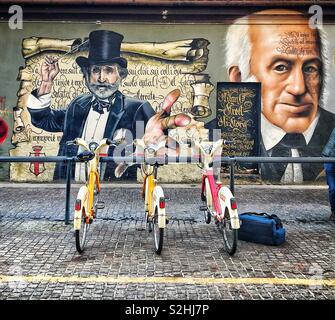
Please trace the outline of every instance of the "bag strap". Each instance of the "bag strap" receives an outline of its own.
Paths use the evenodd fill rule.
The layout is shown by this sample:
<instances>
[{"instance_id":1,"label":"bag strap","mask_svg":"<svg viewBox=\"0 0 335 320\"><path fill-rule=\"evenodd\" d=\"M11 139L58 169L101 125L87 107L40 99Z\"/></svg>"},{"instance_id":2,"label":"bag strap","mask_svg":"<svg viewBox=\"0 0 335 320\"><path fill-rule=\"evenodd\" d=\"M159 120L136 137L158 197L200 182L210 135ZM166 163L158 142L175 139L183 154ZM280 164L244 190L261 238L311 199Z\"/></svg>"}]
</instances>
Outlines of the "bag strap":
<instances>
[{"instance_id":1,"label":"bag strap","mask_svg":"<svg viewBox=\"0 0 335 320\"><path fill-rule=\"evenodd\" d=\"M257 212L245 212L245 214L251 214L261 216L265 216L269 218L271 218L271 217L268 213L264 212L261 213Z\"/></svg>"},{"instance_id":2,"label":"bag strap","mask_svg":"<svg viewBox=\"0 0 335 320\"><path fill-rule=\"evenodd\" d=\"M283 226L280 218L275 214L271 214L271 215L265 212L257 213L259 212L246 212L246 214L251 214L259 216L264 216L270 219L272 219L274 220L276 225L276 229L282 228Z\"/></svg>"}]
</instances>

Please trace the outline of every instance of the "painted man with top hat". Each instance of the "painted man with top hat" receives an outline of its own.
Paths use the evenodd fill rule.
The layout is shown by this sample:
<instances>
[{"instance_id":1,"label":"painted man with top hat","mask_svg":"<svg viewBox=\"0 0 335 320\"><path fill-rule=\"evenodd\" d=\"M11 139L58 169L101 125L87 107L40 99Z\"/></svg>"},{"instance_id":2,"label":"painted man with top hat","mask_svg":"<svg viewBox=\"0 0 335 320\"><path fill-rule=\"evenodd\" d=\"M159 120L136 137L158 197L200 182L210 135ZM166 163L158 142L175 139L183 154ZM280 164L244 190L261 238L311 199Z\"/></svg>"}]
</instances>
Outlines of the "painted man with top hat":
<instances>
[{"instance_id":1,"label":"painted man with top hat","mask_svg":"<svg viewBox=\"0 0 335 320\"><path fill-rule=\"evenodd\" d=\"M167 129L187 125L191 119L186 115L182 114L169 117L170 108L179 96L173 94L167 97L162 112L156 114L148 102L125 96L118 90L121 82L127 75L127 60L121 57L120 50L123 36L115 32L104 30L98 30L89 33L89 54L87 58L82 56L76 57L76 62L80 67L90 93L82 95L74 99L65 109L57 110L50 109L53 81L60 70L56 59L47 56L41 67L41 82L39 87L30 94L28 101L28 109L30 113L32 124L37 127L50 132L63 132L58 154L60 156L75 156L78 152L78 146L67 146L65 142L80 137L87 141L94 141L99 142L104 138L113 139L119 130L130 132L135 139L136 136L136 126L141 122L145 131L145 137L158 139L165 134ZM64 179L66 175L65 165L58 163L55 170L54 179ZM76 180L82 180L84 172L83 167L77 164L73 172ZM114 166L110 165L105 174L105 179L110 179L114 174ZM110 156L113 150L109 147Z\"/></svg>"}]
</instances>

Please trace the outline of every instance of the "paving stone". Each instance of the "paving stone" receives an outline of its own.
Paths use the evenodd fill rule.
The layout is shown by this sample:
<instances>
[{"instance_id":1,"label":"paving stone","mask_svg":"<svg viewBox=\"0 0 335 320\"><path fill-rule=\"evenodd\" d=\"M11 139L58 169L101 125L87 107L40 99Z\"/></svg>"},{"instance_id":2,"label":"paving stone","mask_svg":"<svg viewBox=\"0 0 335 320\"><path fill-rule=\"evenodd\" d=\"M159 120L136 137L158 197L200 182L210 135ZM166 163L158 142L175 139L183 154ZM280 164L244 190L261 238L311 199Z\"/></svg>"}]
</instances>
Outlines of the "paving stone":
<instances>
[{"instance_id":1,"label":"paving stone","mask_svg":"<svg viewBox=\"0 0 335 320\"><path fill-rule=\"evenodd\" d=\"M102 190L100 199L106 203L105 209L99 211L98 217L89 230L87 245L83 254L78 254L75 249L72 225L65 225L63 220L65 211L65 188L0 188L0 275L21 275L53 277L105 277L152 277L211 278L216 279L237 278L335 279L335 224L328 221L329 207L326 188L284 188L235 186L239 212L254 211L275 213L281 218L287 231L287 242L279 247L267 246L239 241L236 253L232 258L224 252L222 238L214 224L206 225L198 208L201 204L199 187L167 187L166 191L169 195L167 210L170 220L165 232L163 251L159 257L153 252L152 237L145 228L142 200L136 187L108 188ZM224 299L259 299L263 300L282 299L335 299L335 286L314 286L256 284L209 284L205 285L160 283L120 283L116 284L91 282L86 283L39 281L20 283L0 283L0 299L117 299L140 300L190 299L199 300ZM71 204L78 189L72 187Z\"/></svg>"}]
</instances>

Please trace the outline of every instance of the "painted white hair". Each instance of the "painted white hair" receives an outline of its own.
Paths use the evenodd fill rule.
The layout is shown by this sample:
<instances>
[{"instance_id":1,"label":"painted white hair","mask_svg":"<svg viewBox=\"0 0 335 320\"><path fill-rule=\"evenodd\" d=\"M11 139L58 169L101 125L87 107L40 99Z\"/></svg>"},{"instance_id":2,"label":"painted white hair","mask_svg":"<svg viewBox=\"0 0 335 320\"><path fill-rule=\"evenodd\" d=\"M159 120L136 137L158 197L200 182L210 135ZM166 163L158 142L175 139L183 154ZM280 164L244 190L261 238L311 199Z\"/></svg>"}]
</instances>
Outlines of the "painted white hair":
<instances>
[{"instance_id":1,"label":"painted white hair","mask_svg":"<svg viewBox=\"0 0 335 320\"><path fill-rule=\"evenodd\" d=\"M329 46L328 37L326 31L321 27L323 26L318 26L317 28L319 37L320 45L320 49L322 64L322 72L321 77L322 75L321 89L319 103L320 107L326 107L329 94L329 88L328 90L330 74L329 73L330 64L329 59Z\"/></svg>"},{"instance_id":2,"label":"painted white hair","mask_svg":"<svg viewBox=\"0 0 335 320\"><path fill-rule=\"evenodd\" d=\"M238 18L232 25L230 25L226 33L225 46L226 67L228 71L230 67L234 66L238 66L241 73L242 81L250 76L250 67L251 49L251 45L249 35L249 21L248 17Z\"/></svg>"},{"instance_id":3,"label":"painted white hair","mask_svg":"<svg viewBox=\"0 0 335 320\"><path fill-rule=\"evenodd\" d=\"M254 76L250 74L251 45L249 34L249 17L247 16L238 19L228 28L224 45L225 49L225 65L227 72L231 66L237 66L241 73L241 80L244 81ZM322 63L321 84L321 88L319 102L319 107L325 107L327 103L327 99L329 94L328 86L329 80L329 63L328 52L329 44L326 31L319 25L317 25L321 59Z\"/></svg>"}]
</instances>

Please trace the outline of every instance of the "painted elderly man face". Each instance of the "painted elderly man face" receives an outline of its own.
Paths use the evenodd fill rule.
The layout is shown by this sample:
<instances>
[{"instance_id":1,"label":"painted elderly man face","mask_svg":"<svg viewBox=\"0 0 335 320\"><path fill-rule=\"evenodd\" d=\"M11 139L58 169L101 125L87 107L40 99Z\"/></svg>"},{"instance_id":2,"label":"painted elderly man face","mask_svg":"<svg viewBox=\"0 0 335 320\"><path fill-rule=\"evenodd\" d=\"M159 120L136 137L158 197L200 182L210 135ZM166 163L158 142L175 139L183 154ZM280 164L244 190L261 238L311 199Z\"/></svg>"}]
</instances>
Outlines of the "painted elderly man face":
<instances>
[{"instance_id":1,"label":"painted elderly man face","mask_svg":"<svg viewBox=\"0 0 335 320\"><path fill-rule=\"evenodd\" d=\"M319 45L316 32L307 25L299 24L301 25L250 25L249 33L251 45L251 50L250 73L262 84L262 111L265 117L272 123L289 133L302 133L308 128L317 115L318 104L321 86L321 69L322 65L320 57Z\"/></svg>"},{"instance_id":2,"label":"painted elderly man face","mask_svg":"<svg viewBox=\"0 0 335 320\"><path fill-rule=\"evenodd\" d=\"M120 84L121 78L119 74L117 64L112 64L110 65L93 65L89 67L88 74L86 82L88 87L90 91L100 99L104 99L108 98L113 95L114 92L118 90Z\"/></svg>"}]
</instances>

